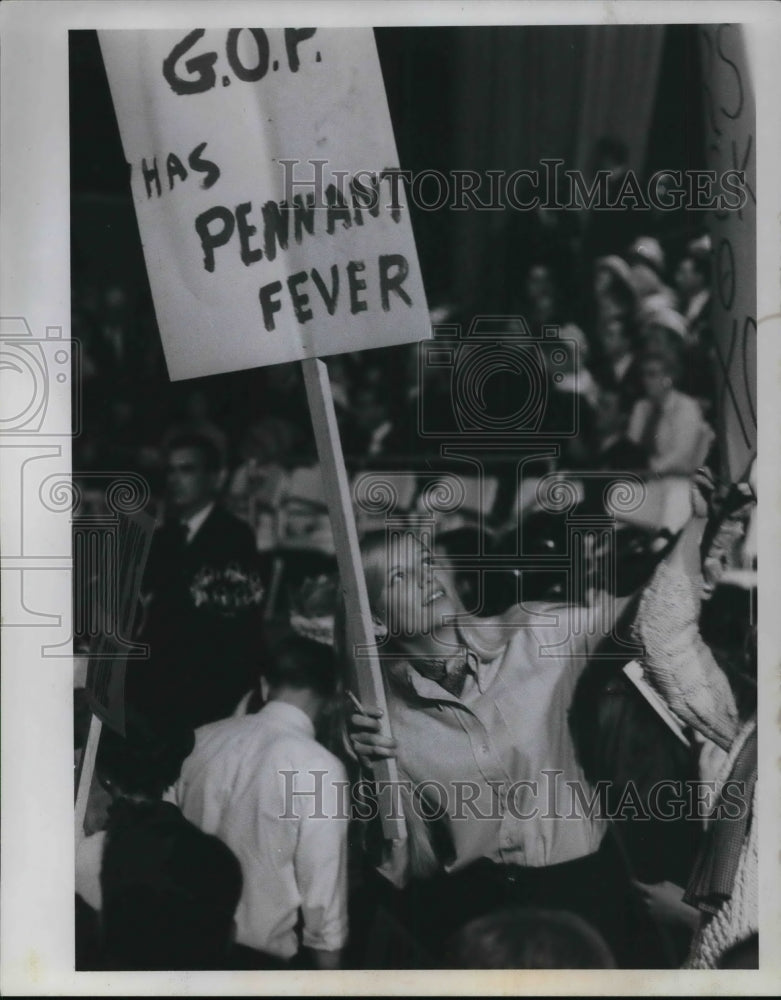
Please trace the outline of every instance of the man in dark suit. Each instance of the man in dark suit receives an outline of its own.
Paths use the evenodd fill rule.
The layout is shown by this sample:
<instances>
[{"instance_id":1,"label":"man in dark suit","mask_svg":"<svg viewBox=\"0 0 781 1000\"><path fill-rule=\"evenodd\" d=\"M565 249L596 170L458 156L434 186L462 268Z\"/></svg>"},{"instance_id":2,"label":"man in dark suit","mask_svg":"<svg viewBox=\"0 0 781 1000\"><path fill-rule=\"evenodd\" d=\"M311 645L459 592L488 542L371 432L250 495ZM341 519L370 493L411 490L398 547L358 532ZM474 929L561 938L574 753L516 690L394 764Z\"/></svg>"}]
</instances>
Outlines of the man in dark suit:
<instances>
[{"instance_id":1,"label":"man in dark suit","mask_svg":"<svg viewBox=\"0 0 781 1000\"><path fill-rule=\"evenodd\" d=\"M194 433L177 435L168 445L166 471L166 519L154 534L142 590L147 608L143 637L151 647L151 661L135 680L141 697L168 700L194 727L228 715L257 677L260 615L257 604L245 601L246 594L258 583L258 558L251 527L220 506L217 498L226 478L221 455L210 438ZM226 571L232 572L237 583L226 585Z\"/></svg>"}]
</instances>

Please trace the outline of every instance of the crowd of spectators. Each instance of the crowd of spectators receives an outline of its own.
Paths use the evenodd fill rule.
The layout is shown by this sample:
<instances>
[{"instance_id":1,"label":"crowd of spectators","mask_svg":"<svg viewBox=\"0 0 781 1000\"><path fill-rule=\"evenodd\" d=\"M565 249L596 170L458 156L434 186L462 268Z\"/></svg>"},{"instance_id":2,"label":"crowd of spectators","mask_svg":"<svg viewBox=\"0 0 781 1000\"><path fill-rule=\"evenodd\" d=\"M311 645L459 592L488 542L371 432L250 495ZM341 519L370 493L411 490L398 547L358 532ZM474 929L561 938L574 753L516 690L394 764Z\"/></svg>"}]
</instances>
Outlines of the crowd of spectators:
<instances>
[{"instance_id":1,"label":"crowd of spectators","mask_svg":"<svg viewBox=\"0 0 781 1000\"><path fill-rule=\"evenodd\" d=\"M709 316L711 250L707 238L695 233L681 249L679 235L667 247L657 237L635 232L644 219L607 228L600 213L588 212L579 238L561 227L518 254L517 280L504 301L431 303L435 339L465 341L476 317L484 317L481 337L491 333L492 317L522 317L527 326L509 329L520 353L526 338L542 344L543 331L555 326L559 343L544 342L544 386L544 422L538 430L561 433L559 456L550 463L561 469L623 468L660 475L689 475L702 463L715 434L715 350ZM296 363L177 383L169 383L151 304L141 291L116 285L99 290L77 275L74 287L73 334L82 345L79 401L82 429L74 444L74 469L78 472L139 472L149 480L154 497L162 500L166 443L172 435L187 429L209 435L221 454L232 502L246 513L259 490L260 508L268 507L269 498L257 484L317 461L300 370ZM417 468L439 450L442 436L459 431L460 392L453 366L430 364L431 356L415 344L331 357L327 362L349 471L375 467ZM499 374L484 386L494 406L511 414L520 384ZM576 430L567 427L572 412L577 413ZM497 337L507 336L508 328L498 326ZM519 433L535 429L520 423Z\"/></svg>"},{"instance_id":2,"label":"crowd of spectators","mask_svg":"<svg viewBox=\"0 0 781 1000\"><path fill-rule=\"evenodd\" d=\"M84 429L74 442L74 473L138 473L149 481L158 522L144 581L137 633L151 647L151 659L128 678L128 705L146 721L121 740L109 732L101 745L102 816L98 786L78 858L79 960L84 968L251 968L411 966L610 968L630 961L580 915L550 904L546 880L528 878L540 891L467 921L434 948L415 929L416 894L378 883L368 824L333 819L326 837L309 815L286 827L280 774L319 773L333 789L354 782L368 765L345 718L345 664L321 641L339 608L333 541L299 366L286 365L175 384L168 382L151 306L139 291L118 286L98 290L76 276L72 333L83 344L80 392ZM689 515L670 518L669 482L688 482L713 450L715 345L709 315L711 251L707 238L694 232L667 241L635 214L608 219L592 211L561 225L544 224L545 239L523 247L512 295L500 303L432 302L434 339L455 347L454 362L436 364L425 343L342 355L327 361L347 467L354 484L366 470L393 470L413 485L400 505L414 511L432 471L447 476L439 445L457 440L468 418L459 395L458 350L510 351L484 390L492 420L518 412L519 378L543 401L514 430L541 435L552 445L543 461L527 466L534 485L551 474L587 484L595 472L664 484L662 501L639 535L623 531L619 581L592 576L589 585L629 597L658 576L657 560L671 553ZM651 778L687 780L701 773L706 743L712 770L752 779L752 697L755 657L749 638L716 661L703 655L698 601L671 640L686 634L705 688L718 670L731 725L717 739L669 695L688 735L686 752L618 670L585 671L573 699L545 736L589 778L650 788ZM634 952L635 959L670 967L681 964L693 939L698 962L718 964L738 939L723 932L718 948L703 929L714 901L677 890L703 852L718 869L718 839L690 820L681 826L615 834L612 864L622 865L621 886L635 880L635 904L653 919L659 940ZM487 551L500 555L520 527L533 554L567 553L565 521L539 509L539 491L525 489L511 458L489 469L496 481L472 499L471 520L442 521L440 557ZM519 600L517 571L486 590L443 564L449 596L476 616L504 613ZM733 538L749 534L733 494L709 511L714 530L708 542L727 550L723 525L741 523ZM562 603L573 597L554 573L538 572L522 597ZM457 701L473 665L467 655L454 688L445 665L424 680ZM750 865L751 828L744 826L732 847L740 856L738 882ZM664 694L667 649L645 664ZM619 175L626 162L620 142L601 149ZM750 916L740 924L744 949L755 947ZM580 510L606 512L585 489ZM289 633L295 618L305 623L306 638ZM558 871L562 899L574 877ZM561 750L571 727L573 752ZM734 544L719 565L735 560Z\"/></svg>"}]
</instances>

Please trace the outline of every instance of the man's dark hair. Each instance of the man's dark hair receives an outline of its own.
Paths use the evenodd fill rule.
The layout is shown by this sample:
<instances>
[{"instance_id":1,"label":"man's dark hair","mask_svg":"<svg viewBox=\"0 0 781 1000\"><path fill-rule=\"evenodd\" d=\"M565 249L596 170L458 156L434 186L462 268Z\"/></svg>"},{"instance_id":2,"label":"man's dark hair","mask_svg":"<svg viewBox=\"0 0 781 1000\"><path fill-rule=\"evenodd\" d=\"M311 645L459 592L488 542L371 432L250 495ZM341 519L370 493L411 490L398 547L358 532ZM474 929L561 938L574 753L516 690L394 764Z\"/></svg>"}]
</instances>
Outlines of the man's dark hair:
<instances>
[{"instance_id":1,"label":"man's dark hair","mask_svg":"<svg viewBox=\"0 0 781 1000\"><path fill-rule=\"evenodd\" d=\"M471 921L451 939L448 949L452 965L459 968L492 969L570 969L615 968L615 962L610 950L600 934L583 919L570 912L520 907L509 907Z\"/></svg>"},{"instance_id":2,"label":"man's dark hair","mask_svg":"<svg viewBox=\"0 0 781 1000\"><path fill-rule=\"evenodd\" d=\"M126 705L125 737L106 726L102 730L95 770L104 784L111 784L119 794L144 796L151 799L159 798L166 789L177 780L184 760L191 753L194 746L194 733L192 729L167 716L158 718L135 710Z\"/></svg>"},{"instance_id":3,"label":"man's dark hair","mask_svg":"<svg viewBox=\"0 0 781 1000\"><path fill-rule=\"evenodd\" d=\"M177 450L189 449L196 450L201 454L205 467L212 472L218 471L224 464L223 456L218 446L208 435L195 431L182 431L172 436L166 444L165 450L168 455Z\"/></svg>"},{"instance_id":4,"label":"man's dark hair","mask_svg":"<svg viewBox=\"0 0 781 1000\"><path fill-rule=\"evenodd\" d=\"M323 698L328 698L334 695L336 688L336 670L333 649L324 644L290 631L268 643L268 657L264 673L272 689L287 687L298 689L310 689Z\"/></svg>"},{"instance_id":5,"label":"man's dark hair","mask_svg":"<svg viewBox=\"0 0 781 1000\"><path fill-rule=\"evenodd\" d=\"M102 898L103 967L116 970L209 969L224 967L231 940L234 914L242 891L242 870L233 852L216 837L205 834L185 819L176 807L166 802L138 803L122 800L111 808L100 877Z\"/></svg>"}]
</instances>

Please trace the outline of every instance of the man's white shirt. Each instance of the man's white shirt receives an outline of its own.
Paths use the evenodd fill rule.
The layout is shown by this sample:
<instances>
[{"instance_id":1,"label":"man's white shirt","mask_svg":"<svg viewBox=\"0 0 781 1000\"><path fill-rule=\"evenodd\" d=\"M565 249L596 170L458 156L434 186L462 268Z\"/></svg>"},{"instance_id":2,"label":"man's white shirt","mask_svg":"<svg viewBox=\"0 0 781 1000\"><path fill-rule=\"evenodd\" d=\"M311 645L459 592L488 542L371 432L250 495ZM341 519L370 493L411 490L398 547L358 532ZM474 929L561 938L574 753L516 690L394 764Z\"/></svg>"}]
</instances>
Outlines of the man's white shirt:
<instances>
[{"instance_id":1,"label":"man's white shirt","mask_svg":"<svg viewBox=\"0 0 781 1000\"><path fill-rule=\"evenodd\" d=\"M218 836L234 851L240 862L245 884L236 914L237 942L282 958L291 958L298 949L296 930L299 907L303 915L303 945L327 951L342 948L347 938L347 774L341 762L315 740L312 720L295 705L273 700L257 714L221 720L197 729L195 749L184 764L172 797L187 818L205 832Z\"/></svg>"},{"instance_id":2,"label":"man's white shirt","mask_svg":"<svg viewBox=\"0 0 781 1000\"><path fill-rule=\"evenodd\" d=\"M186 530L187 534L186 540L188 544L194 537L213 510L215 506L214 502L208 504L191 517L183 521L182 523Z\"/></svg>"}]
</instances>

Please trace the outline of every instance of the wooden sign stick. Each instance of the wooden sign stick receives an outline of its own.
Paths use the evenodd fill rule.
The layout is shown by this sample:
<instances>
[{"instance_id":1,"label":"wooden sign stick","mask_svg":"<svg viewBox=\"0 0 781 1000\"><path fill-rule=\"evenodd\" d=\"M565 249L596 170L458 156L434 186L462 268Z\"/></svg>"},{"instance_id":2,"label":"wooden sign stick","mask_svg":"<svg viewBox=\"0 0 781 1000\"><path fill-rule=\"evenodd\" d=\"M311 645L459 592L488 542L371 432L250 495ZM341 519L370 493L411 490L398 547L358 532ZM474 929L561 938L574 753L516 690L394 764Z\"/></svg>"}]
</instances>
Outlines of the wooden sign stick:
<instances>
[{"instance_id":1,"label":"wooden sign stick","mask_svg":"<svg viewBox=\"0 0 781 1000\"><path fill-rule=\"evenodd\" d=\"M353 647L368 651L355 659L360 701L366 706L375 706L383 711L380 721L382 735L391 736L385 693L366 588L350 491L326 364L317 357L301 361L321 469L334 536L338 568L346 606L347 640ZM406 826L399 812L398 796L394 797L393 787L399 781L396 760L383 760L374 765L374 775L378 782L378 794L383 833L387 839L401 840L406 838Z\"/></svg>"},{"instance_id":2,"label":"wooden sign stick","mask_svg":"<svg viewBox=\"0 0 781 1000\"><path fill-rule=\"evenodd\" d=\"M90 724L87 741L79 763L75 807L75 837L77 846L85 836L84 825L102 728L102 722L94 713L90 719Z\"/></svg>"}]
</instances>

